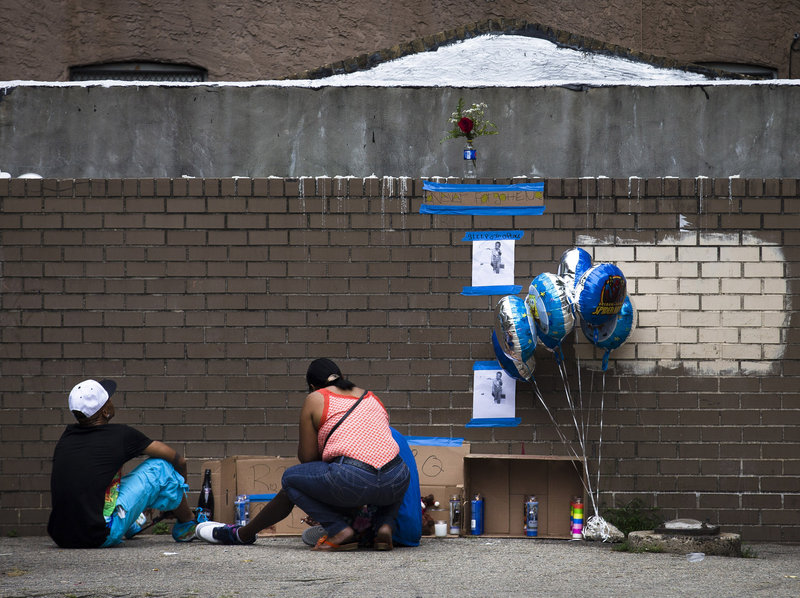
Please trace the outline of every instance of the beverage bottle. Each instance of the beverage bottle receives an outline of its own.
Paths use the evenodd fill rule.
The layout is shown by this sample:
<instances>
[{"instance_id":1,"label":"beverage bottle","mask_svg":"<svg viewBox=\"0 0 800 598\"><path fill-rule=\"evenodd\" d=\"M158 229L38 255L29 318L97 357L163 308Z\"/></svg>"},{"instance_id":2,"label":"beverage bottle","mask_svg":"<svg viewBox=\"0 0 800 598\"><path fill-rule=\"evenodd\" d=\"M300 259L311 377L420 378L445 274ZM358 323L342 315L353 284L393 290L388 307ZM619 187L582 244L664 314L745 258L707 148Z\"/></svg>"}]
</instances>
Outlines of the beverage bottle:
<instances>
[{"instance_id":1,"label":"beverage bottle","mask_svg":"<svg viewBox=\"0 0 800 598\"><path fill-rule=\"evenodd\" d=\"M214 498L211 486L211 469L205 469L204 477L200 492L198 503L198 508L201 509L209 521L213 521L214 502Z\"/></svg>"},{"instance_id":2,"label":"beverage bottle","mask_svg":"<svg viewBox=\"0 0 800 598\"><path fill-rule=\"evenodd\" d=\"M534 537L538 536L538 502L535 496L531 495L526 499L525 506L525 534L529 537Z\"/></svg>"},{"instance_id":3,"label":"beverage bottle","mask_svg":"<svg viewBox=\"0 0 800 598\"><path fill-rule=\"evenodd\" d=\"M482 535L484 532L484 501L482 495L477 492L471 502L471 535Z\"/></svg>"},{"instance_id":4,"label":"beverage bottle","mask_svg":"<svg viewBox=\"0 0 800 598\"><path fill-rule=\"evenodd\" d=\"M475 178L477 175L477 152L471 140L468 140L463 151L464 165L464 170L463 174L464 178Z\"/></svg>"},{"instance_id":5,"label":"beverage bottle","mask_svg":"<svg viewBox=\"0 0 800 598\"><path fill-rule=\"evenodd\" d=\"M459 535L461 530L461 523L462 519L461 510L461 506L462 500L460 495L452 495L450 499L450 523L449 532L450 534Z\"/></svg>"},{"instance_id":6,"label":"beverage bottle","mask_svg":"<svg viewBox=\"0 0 800 598\"><path fill-rule=\"evenodd\" d=\"M242 526L249 524L249 499L247 495L243 494L237 496L235 502L235 524Z\"/></svg>"}]
</instances>

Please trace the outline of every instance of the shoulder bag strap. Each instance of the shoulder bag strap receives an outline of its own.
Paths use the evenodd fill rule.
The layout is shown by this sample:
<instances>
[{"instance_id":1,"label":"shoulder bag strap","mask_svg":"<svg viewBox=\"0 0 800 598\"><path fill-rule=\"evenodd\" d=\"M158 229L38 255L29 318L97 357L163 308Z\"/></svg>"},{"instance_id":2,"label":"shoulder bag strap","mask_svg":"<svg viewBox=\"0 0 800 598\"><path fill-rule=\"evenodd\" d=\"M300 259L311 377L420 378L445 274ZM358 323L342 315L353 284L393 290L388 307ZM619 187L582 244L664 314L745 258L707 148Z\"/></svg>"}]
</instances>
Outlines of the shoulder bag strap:
<instances>
[{"instance_id":1,"label":"shoulder bag strap","mask_svg":"<svg viewBox=\"0 0 800 598\"><path fill-rule=\"evenodd\" d=\"M369 391L365 391L361 396L348 410L340 419L331 429L326 436L325 440L323 444L323 452L328 440L333 433L345 419L358 405L365 397Z\"/></svg>"}]
</instances>

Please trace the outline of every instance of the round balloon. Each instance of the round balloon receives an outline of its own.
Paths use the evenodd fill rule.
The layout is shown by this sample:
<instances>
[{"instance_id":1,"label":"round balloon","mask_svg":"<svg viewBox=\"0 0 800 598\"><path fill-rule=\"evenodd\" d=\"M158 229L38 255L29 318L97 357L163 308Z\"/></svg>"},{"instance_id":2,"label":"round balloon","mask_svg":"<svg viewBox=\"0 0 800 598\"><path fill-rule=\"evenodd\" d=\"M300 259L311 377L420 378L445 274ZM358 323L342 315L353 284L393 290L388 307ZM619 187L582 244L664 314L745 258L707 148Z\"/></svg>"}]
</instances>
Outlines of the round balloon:
<instances>
[{"instance_id":1,"label":"round balloon","mask_svg":"<svg viewBox=\"0 0 800 598\"><path fill-rule=\"evenodd\" d=\"M564 252L560 259L557 274L565 280L569 292L572 293L576 284L587 270L592 267L592 262L591 255L586 251L580 248L574 248Z\"/></svg>"},{"instance_id":2,"label":"round balloon","mask_svg":"<svg viewBox=\"0 0 800 598\"><path fill-rule=\"evenodd\" d=\"M532 356L536 347L537 336L535 327L529 316L529 312L525 300L515 295L510 295L500 299L495 308L495 323L494 332L500 348L504 354L517 361L524 363L528 361Z\"/></svg>"},{"instance_id":3,"label":"round balloon","mask_svg":"<svg viewBox=\"0 0 800 598\"><path fill-rule=\"evenodd\" d=\"M513 378L525 381L533 381L533 373L535 362L532 354L526 362L517 360L507 355L501 347L495 330L492 330L492 338L493 348L498 361L504 371Z\"/></svg>"},{"instance_id":4,"label":"round balloon","mask_svg":"<svg viewBox=\"0 0 800 598\"><path fill-rule=\"evenodd\" d=\"M539 340L550 350L554 350L558 347L565 336L574 328L574 317L570 296L567 291L564 279L552 273L543 273L535 277L531 283L526 301L533 314Z\"/></svg>"},{"instance_id":5,"label":"round balloon","mask_svg":"<svg viewBox=\"0 0 800 598\"><path fill-rule=\"evenodd\" d=\"M602 263L594 266L584 273L575 288L574 298L578 313L584 321L592 325L599 325L613 319L621 310L627 293L625 276L617 266L609 263Z\"/></svg>"},{"instance_id":6,"label":"round balloon","mask_svg":"<svg viewBox=\"0 0 800 598\"><path fill-rule=\"evenodd\" d=\"M599 348L605 349L602 366L603 372L607 369L610 352L618 348L626 342L635 327L636 313L635 307L631 298L627 295L619 314L611 320L598 326L592 326L581 320L581 326L582 330L587 339Z\"/></svg>"}]
</instances>

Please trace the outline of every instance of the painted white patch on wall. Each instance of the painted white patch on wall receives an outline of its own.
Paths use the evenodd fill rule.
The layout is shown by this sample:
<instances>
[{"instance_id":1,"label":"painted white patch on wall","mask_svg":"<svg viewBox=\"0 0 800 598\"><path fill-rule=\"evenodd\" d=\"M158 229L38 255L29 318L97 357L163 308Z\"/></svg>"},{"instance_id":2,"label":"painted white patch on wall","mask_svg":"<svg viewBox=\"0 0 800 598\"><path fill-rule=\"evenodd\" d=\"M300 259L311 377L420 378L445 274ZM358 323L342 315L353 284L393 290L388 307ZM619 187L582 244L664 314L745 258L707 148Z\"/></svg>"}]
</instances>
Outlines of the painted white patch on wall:
<instances>
[{"instance_id":1,"label":"painted white patch on wall","mask_svg":"<svg viewBox=\"0 0 800 598\"><path fill-rule=\"evenodd\" d=\"M640 240L583 235L578 238L578 246L592 254L593 262L612 262L621 268L628 282L628 290L637 311L637 325L627 343L611 354L611 366L626 373L647 374L660 369L680 369L700 375L760 375L775 372L785 352L785 331L789 324L791 312L791 298L785 273L785 260L782 247L751 232L733 233L711 233L691 230L691 224L681 215L681 230L676 234L660 239L657 245L642 245ZM576 327L572 341L580 358L592 362L602 357Z\"/></svg>"}]
</instances>

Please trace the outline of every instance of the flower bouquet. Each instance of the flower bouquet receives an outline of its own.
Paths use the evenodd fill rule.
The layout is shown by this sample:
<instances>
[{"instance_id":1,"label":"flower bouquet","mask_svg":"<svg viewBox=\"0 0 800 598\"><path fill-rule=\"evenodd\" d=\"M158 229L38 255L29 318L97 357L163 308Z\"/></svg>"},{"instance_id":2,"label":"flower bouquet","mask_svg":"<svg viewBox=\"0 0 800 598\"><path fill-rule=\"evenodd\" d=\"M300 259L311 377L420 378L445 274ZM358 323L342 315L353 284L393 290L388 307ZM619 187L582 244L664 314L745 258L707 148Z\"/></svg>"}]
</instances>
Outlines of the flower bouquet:
<instances>
[{"instance_id":1,"label":"flower bouquet","mask_svg":"<svg viewBox=\"0 0 800 598\"><path fill-rule=\"evenodd\" d=\"M460 98L455 112L453 112L449 120L453 127L442 141L464 137L467 141L464 151L464 178L476 177L477 161L477 152L472 143L474 138L480 136L497 134L496 126L485 118L485 111L488 106L484 103L474 103L468 108L464 107L463 98Z\"/></svg>"},{"instance_id":2,"label":"flower bouquet","mask_svg":"<svg viewBox=\"0 0 800 598\"><path fill-rule=\"evenodd\" d=\"M485 119L485 112L488 107L486 103L474 103L468 108L464 108L463 98L460 98L455 112L453 112L449 120L453 127L442 141L449 139L455 139L459 137L464 137L471 142L476 137L480 136L497 134L496 125Z\"/></svg>"}]
</instances>

